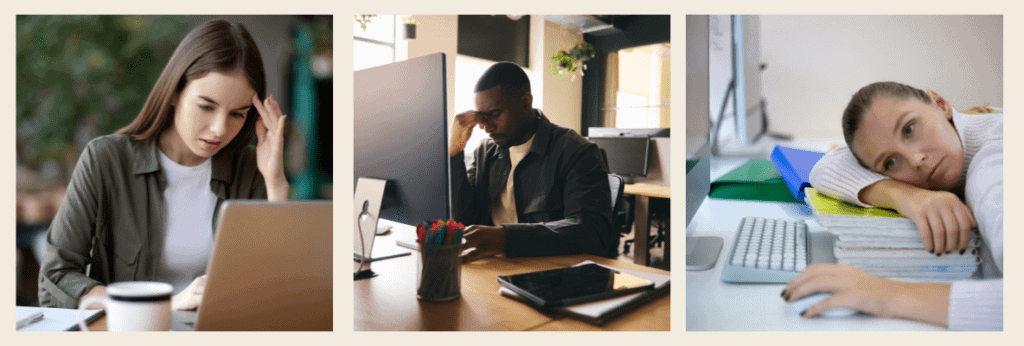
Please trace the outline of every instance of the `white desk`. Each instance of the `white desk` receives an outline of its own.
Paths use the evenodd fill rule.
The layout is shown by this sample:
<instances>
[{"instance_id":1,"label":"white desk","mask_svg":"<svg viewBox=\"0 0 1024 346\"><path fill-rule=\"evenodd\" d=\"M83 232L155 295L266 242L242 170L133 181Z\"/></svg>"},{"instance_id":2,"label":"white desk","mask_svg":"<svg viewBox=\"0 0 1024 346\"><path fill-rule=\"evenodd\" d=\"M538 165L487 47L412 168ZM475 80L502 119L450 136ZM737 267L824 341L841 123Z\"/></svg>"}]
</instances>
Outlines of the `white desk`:
<instances>
[{"instance_id":1,"label":"white desk","mask_svg":"<svg viewBox=\"0 0 1024 346\"><path fill-rule=\"evenodd\" d=\"M704 271L686 271L686 331L805 331L814 330L869 331L919 330L928 331L946 330L940 327L914 321L882 319L866 315L860 315L844 318L818 318L806 319L790 313L787 305L780 296L785 284L731 284L720 281L723 264L731 249L739 222L744 216L805 219L810 231L824 230L815 220L809 208L803 204L752 202L714 199L709 198L704 201L687 230L687 236L720 236L725 242L714 268ZM712 180L741 165L745 160L730 159L712 162Z\"/></svg>"}]
</instances>

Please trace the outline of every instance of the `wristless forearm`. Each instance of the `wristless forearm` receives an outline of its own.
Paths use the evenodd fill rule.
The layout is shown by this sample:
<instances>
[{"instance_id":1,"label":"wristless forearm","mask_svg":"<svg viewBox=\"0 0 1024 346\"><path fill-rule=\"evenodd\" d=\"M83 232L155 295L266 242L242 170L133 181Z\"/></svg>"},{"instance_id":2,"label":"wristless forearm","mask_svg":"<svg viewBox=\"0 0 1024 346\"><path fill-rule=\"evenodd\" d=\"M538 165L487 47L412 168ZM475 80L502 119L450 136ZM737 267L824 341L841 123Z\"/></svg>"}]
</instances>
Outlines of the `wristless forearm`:
<instances>
[{"instance_id":1,"label":"wristless forearm","mask_svg":"<svg viewBox=\"0 0 1024 346\"><path fill-rule=\"evenodd\" d=\"M903 283L901 292L895 297L895 313L897 317L920 321L945 327L948 327L948 322L950 291L950 285L937 283Z\"/></svg>"},{"instance_id":2,"label":"wristless forearm","mask_svg":"<svg viewBox=\"0 0 1024 346\"><path fill-rule=\"evenodd\" d=\"M876 207L886 208L899 210L901 199L905 199L913 193L918 192L914 190L921 188L899 181L891 179L885 179L876 182L862 189L858 196L862 202L869 204Z\"/></svg>"}]
</instances>

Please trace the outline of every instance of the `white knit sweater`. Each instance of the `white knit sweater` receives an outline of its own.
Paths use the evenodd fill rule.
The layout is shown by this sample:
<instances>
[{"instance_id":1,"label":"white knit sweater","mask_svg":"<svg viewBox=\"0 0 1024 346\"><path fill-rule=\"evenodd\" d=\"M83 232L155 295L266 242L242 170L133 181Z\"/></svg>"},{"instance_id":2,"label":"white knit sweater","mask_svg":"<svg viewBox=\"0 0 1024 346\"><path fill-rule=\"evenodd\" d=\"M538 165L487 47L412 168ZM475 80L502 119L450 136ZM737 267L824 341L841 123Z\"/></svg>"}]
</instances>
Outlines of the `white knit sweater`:
<instances>
[{"instance_id":1,"label":"white knit sweater","mask_svg":"<svg viewBox=\"0 0 1024 346\"><path fill-rule=\"evenodd\" d=\"M1003 281L1002 276L1003 232L1003 119L1002 109L999 113L976 115L967 115L954 111L953 122L962 142L966 169L957 190L962 190L967 205L973 212L986 245L983 251L983 277L994 280L973 280L959 281L952 283L948 321L950 330L1002 330ZM824 193L851 203L869 206L858 199L860 190L880 180L889 178L861 166L846 146L829 151L815 166L810 175L811 185Z\"/></svg>"}]
</instances>

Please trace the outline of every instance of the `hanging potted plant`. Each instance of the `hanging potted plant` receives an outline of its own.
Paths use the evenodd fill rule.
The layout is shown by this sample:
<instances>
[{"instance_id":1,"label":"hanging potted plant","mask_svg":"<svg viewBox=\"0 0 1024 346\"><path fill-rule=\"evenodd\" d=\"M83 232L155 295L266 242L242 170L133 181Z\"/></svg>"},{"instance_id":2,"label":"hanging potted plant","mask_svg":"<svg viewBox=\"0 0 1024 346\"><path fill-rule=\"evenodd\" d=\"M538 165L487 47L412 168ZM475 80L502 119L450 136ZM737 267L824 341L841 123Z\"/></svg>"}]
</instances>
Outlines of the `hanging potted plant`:
<instances>
[{"instance_id":1,"label":"hanging potted plant","mask_svg":"<svg viewBox=\"0 0 1024 346\"><path fill-rule=\"evenodd\" d=\"M367 28L367 24L370 22L372 17L376 17L376 15L355 15L355 21L360 24L361 29L365 32Z\"/></svg>"},{"instance_id":2,"label":"hanging potted plant","mask_svg":"<svg viewBox=\"0 0 1024 346\"><path fill-rule=\"evenodd\" d=\"M563 79L567 76L572 76L574 81L577 73L581 76L586 68L586 61L595 57L596 53L594 46L588 43L584 42L575 45L568 52L563 50L554 55L551 59L555 62L551 65L551 70L553 74Z\"/></svg>"},{"instance_id":3,"label":"hanging potted plant","mask_svg":"<svg viewBox=\"0 0 1024 346\"><path fill-rule=\"evenodd\" d=\"M416 37L416 21L410 16L402 16L403 21L405 29L405 39L410 40L414 40Z\"/></svg>"}]
</instances>

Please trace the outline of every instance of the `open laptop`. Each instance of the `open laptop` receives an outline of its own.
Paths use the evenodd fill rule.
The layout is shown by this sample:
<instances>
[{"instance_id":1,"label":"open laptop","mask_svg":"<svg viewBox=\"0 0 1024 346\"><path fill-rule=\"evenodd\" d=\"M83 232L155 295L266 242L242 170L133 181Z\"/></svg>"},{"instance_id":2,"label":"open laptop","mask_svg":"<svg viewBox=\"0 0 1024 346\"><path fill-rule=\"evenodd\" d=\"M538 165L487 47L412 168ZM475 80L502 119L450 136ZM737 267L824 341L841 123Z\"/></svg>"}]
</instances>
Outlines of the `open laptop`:
<instances>
[{"instance_id":1,"label":"open laptop","mask_svg":"<svg viewBox=\"0 0 1024 346\"><path fill-rule=\"evenodd\" d=\"M330 331L333 327L333 209L331 201L295 201L270 203L263 201L225 201L221 207L214 247L207 271L208 277L202 303L197 312L174 312L172 330L182 330L194 326L194 330Z\"/></svg>"}]
</instances>

